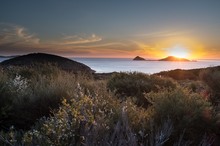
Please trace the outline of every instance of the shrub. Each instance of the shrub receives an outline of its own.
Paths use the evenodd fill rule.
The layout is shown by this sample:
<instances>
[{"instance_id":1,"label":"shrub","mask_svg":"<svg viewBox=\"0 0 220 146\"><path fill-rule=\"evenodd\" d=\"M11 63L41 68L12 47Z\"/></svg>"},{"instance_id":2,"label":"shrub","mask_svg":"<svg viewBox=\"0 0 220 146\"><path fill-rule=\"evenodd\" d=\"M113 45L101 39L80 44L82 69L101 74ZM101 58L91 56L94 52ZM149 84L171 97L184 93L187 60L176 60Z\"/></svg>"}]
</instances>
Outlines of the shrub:
<instances>
[{"instance_id":1,"label":"shrub","mask_svg":"<svg viewBox=\"0 0 220 146\"><path fill-rule=\"evenodd\" d=\"M168 78L162 78L158 76L144 74L142 73L132 72L134 73L120 73L113 75L111 79L108 80L107 86L110 90L115 92L118 97L122 99L125 98L125 99L128 97L134 97L137 104L142 106L147 107L149 103L144 96L144 93L147 93L153 91L157 92L158 91L162 89L172 89L176 88L177 84L172 80Z\"/></svg>"},{"instance_id":2,"label":"shrub","mask_svg":"<svg viewBox=\"0 0 220 146\"><path fill-rule=\"evenodd\" d=\"M191 144L210 145L214 141L208 138L213 132L218 132L215 123L214 112L211 105L201 93L204 86L199 82L184 81L179 84L186 88L179 87L177 83L170 79L139 73L117 73L108 80L94 80L87 76L73 74L61 71L54 66L43 65L38 68L25 68L21 67L11 68L7 70L0 70L0 125L2 129L6 128L10 129L0 133L0 145L101 145L148 145L152 146L171 145L187 145ZM136 98L138 105L134 104L132 97ZM143 102L147 102L147 106L141 107ZM15 131L20 127L22 130ZM205 132L208 136L204 137ZM16 127L8 128L14 125Z\"/></svg>"},{"instance_id":3,"label":"shrub","mask_svg":"<svg viewBox=\"0 0 220 146\"><path fill-rule=\"evenodd\" d=\"M192 99L190 98L196 97L184 90L164 91L161 93L148 93L148 98L152 100L153 105L147 109L144 109L135 105L128 99L124 102L118 99L111 93L106 90L104 86L100 86L104 83L98 82L99 86L93 86L92 91L84 89L84 87L78 84L73 92L68 93L68 98L64 98L59 109L53 111L51 116L42 118L31 130L24 132L15 131L13 129L5 133L0 133L0 145L8 144L9 145L53 145L57 146L64 145L84 145L88 146L103 145L144 145L157 146L174 144L175 145L181 145L188 144L191 139L185 136L189 135L187 133L181 136L183 131L177 132L176 129L177 125L182 123L174 118L176 117L181 120L181 115L186 116L184 113L186 107L193 107L193 105L203 111L204 107L209 107L206 101L201 102L200 99ZM181 108L176 110L178 114L173 113L172 109L174 105L173 101L178 105L185 105ZM200 145L206 144L207 145L211 145L209 139L207 142L207 138L202 138ZM174 96L180 98L180 101L176 103ZM159 109L167 110L168 113L166 114ZM202 113L193 111L192 113L198 113L198 115L203 115ZM174 115L167 118L167 114ZM200 121L197 121L197 124L204 123ZM91 80L89 86L93 85ZM184 129L189 127L183 125ZM195 135L197 131L192 131ZM189 99L184 99L189 97L188 95L190 95ZM182 95L177 96L177 93ZM163 107L163 101L165 102Z\"/></svg>"},{"instance_id":4,"label":"shrub","mask_svg":"<svg viewBox=\"0 0 220 146\"><path fill-rule=\"evenodd\" d=\"M111 94L107 92L100 92L100 90L93 89L97 92L96 96L86 95L82 92L84 91L82 87L78 85L78 92L76 92L77 96L73 96L69 101L64 99L61 106L58 111L54 111L52 116L49 118L43 118L35 128L36 129L28 132L24 135L24 141L30 144L30 143L37 142L33 145L39 144L37 143L42 142L47 145L91 145L112 144L113 141L116 144L122 140L126 140L130 143L130 138L135 135L132 130L127 128L131 127L140 127L134 130L140 131L141 127L140 124L141 121L143 125L147 125L146 121L149 119L146 111L142 109L137 107L133 104L129 102L123 103L123 110L127 112L126 117L128 119L123 119L123 122L126 122L127 127L124 132L120 134L116 132L121 125L117 121L122 118L120 114L122 106L119 100L111 96ZM124 139L121 137L116 137L126 133L130 133L130 136ZM34 135L35 132L38 135ZM133 143L138 141L132 141Z\"/></svg>"},{"instance_id":5,"label":"shrub","mask_svg":"<svg viewBox=\"0 0 220 146\"><path fill-rule=\"evenodd\" d=\"M43 116L49 116L51 109L55 109L59 107L63 98L64 97L68 98L69 92L74 92L77 86L78 81L74 74L69 73L59 70L56 66L46 65L41 65L38 67L33 68L19 67L14 67L4 71L0 74L2 77L0 83L0 101L1 107L0 112L2 116L0 117L1 127L2 128L6 129L13 125L17 128L27 129L35 123L35 121ZM83 76L79 79L83 80Z\"/></svg>"},{"instance_id":6,"label":"shrub","mask_svg":"<svg viewBox=\"0 0 220 146\"><path fill-rule=\"evenodd\" d=\"M4 70L0 70L0 129L5 128L5 125L2 123L4 123L4 119L7 119L8 117L8 112L11 108L12 102L13 101L8 92L8 88L9 88L7 84L6 84L9 79L8 80L8 76L7 74L2 71Z\"/></svg>"},{"instance_id":7,"label":"shrub","mask_svg":"<svg viewBox=\"0 0 220 146\"><path fill-rule=\"evenodd\" d=\"M165 77L169 77L172 78L176 80L198 80L199 76L200 69L183 70L181 70L183 69L174 69L176 70L164 71L157 73L155 74L160 75Z\"/></svg>"},{"instance_id":8,"label":"shrub","mask_svg":"<svg viewBox=\"0 0 220 146\"><path fill-rule=\"evenodd\" d=\"M178 88L172 91L165 90L157 93L151 92L145 95L147 99L152 101L153 105L152 106L154 114L153 118L154 118L155 122L160 124L162 122L169 117L173 123L174 124L174 128L175 130L173 135L173 139L177 139L178 138L174 136L176 135L181 135L185 128L185 132L184 137L185 137L190 140L195 142L199 142L204 134L205 133L213 133L214 131L215 122L214 113L211 104L207 101L200 95L196 93L192 93L186 89Z\"/></svg>"},{"instance_id":9,"label":"shrub","mask_svg":"<svg viewBox=\"0 0 220 146\"><path fill-rule=\"evenodd\" d=\"M220 79L220 70L217 68L211 68L204 70L200 72L200 76L201 80L205 82L209 87L211 91L211 99L214 105L218 104L218 103L220 99L220 81L219 83Z\"/></svg>"}]
</instances>

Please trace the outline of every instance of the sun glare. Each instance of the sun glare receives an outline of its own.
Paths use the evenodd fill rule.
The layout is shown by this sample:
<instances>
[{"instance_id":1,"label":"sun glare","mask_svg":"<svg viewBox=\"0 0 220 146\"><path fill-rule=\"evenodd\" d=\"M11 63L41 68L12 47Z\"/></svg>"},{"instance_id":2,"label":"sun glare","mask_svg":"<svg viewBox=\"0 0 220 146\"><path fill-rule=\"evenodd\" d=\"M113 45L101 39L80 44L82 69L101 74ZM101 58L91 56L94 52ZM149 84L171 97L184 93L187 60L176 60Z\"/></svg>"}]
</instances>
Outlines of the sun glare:
<instances>
[{"instance_id":1,"label":"sun glare","mask_svg":"<svg viewBox=\"0 0 220 146\"><path fill-rule=\"evenodd\" d=\"M169 50L168 52L169 56L174 56L180 58L185 58L189 57L189 52L186 48L175 46L177 47L174 47L170 49Z\"/></svg>"}]
</instances>

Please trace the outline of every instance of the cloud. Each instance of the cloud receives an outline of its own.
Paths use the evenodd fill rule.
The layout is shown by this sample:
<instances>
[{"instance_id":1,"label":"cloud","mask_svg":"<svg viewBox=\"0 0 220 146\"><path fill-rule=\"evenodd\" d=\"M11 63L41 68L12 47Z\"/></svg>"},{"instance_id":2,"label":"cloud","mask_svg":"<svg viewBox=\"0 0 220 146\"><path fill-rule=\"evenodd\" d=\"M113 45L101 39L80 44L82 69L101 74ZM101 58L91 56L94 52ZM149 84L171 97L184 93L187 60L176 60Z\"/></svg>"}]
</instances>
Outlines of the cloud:
<instances>
[{"instance_id":1,"label":"cloud","mask_svg":"<svg viewBox=\"0 0 220 146\"><path fill-rule=\"evenodd\" d=\"M93 34L87 35L89 34L71 35L63 35L61 39L55 40L48 40L40 41L40 37L39 39L34 33L29 32L27 28L20 26L12 24L4 23L0 23L0 54L13 55L21 54L25 54L33 52L42 52L47 53L62 54L66 56L73 55L82 56L83 54L85 55L89 55L90 53L94 51L88 46L98 45L94 42L99 42L103 39L101 37L96 35L97 34Z\"/></svg>"},{"instance_id":2,"label":"cloud","mask_svg":"<svg viewBox=\"0 0 220 146\"><path fill-rule=\"evenodd\" d=\"M151 33L147 33L137 34L133 36L136 37L145 37L143 38L147 39L145 38L150 39L164 38L175 37L182 36L188 34L192 32L188 30L186 32L186 30L184 31L160 31Z\"/></svg>"},{"instance_id":3,"label":"cloud","mask_svg":"<svg viewBox=\"0 0 220 146\"><path fill-rule=\"evenodd\" d=\"M25 42L29 42L35 44L39 44L40 39L35 37L35 35L33 34L29 34L26 30L25 28L21 27L16 27L16 34L19 38Z\"/></svg>"},{"instance_id":4,"label":"cloud","mask_svg":"<svg viewBox=\"0 0 220 146\"><path fill-rule=\"evenodd\" d=\"M40 38L38 38L35 34L28 31L28 29L22 26L6 23L0 23L0 53L5 54L21 54L33 52L43 52L60 53L58 52L65 54L65 52L71 53L72 51L72 54L88 54L91 50L86 49L82 50L76 46L78 45L82 45L89 44L95 42L101 41L103 39L95 34L87 35L88 34L79 35L63 35L63 37L58 40L54 41L56 40L46 41L40 42Z\"/></svg>"},{"instance_id":5,"label":"cloud","mask_svg":"<svg viewBox=\"0 0 220 146\"><path fill-rule=\"evenodd\" d=\"M28 32L26 28L16 25L10 24L0 23L0 45L7 44L15 45L18 44L28 45L33 44L39 44L40 39L35 36L35 35Z\"/></svg>"},{"instance_id":6,"label":"cloud","mask_svg":"<svg viewBox=\"0 0 220 146\"><path fill-rule=\"evenodd\" d=\"M59 44L64 45L73 45L84 44L98 42L102 40L102 38L101 37L96 35L97 34L87 35L83 34L85 35L64 35L63 39L62 37L62 42Z\"/></svg>"},{"instance_id":7,"label":"cloud","mask_svg":"<svg viewBox=\"0 0 220 146\"><path fill-rule=\"evenodd\" d=\"M161 55L161 52L166 52L161 49L165 45L156 46L155 42L150 43L146 43L145 40L135 41L135 39L131 40L125 39L113 39L107 38L103 39L102 37L95 34L80 34L68 35L64 34L57 40L47 40L42 41L34 34L28 31L28 29L24 27L16 25L0 23L0 53L3 54L13 55L14 54L25 54L33 52L41 52L59 54L67 56L97 56L104 57L113 56L111 57L129 56L131 57L137 55L146 56L146 58L153 57L158 57L154 55L156 54ZM161 33L148 34L142 35L150 38L157 37L162 37L171 36L176 33L171 34L165 33L159 32Z\"/></svg>"},{"instance_id":8,"label":"cloud","mask_svg":"<svg viewBox=\"0 0 220 146\"><path fill-rule=\"evenodd\" d=\"M99 48L109 48L113 49L114 48L119 48L117 49L124 47L122 48L128 49L129 45L128 43L124 44L126 43L118 42L101 42L103 43L88 45L89 44L85 44L77 45L78 48L88 48L92 49Z\"/></svg>"}]
</instances>

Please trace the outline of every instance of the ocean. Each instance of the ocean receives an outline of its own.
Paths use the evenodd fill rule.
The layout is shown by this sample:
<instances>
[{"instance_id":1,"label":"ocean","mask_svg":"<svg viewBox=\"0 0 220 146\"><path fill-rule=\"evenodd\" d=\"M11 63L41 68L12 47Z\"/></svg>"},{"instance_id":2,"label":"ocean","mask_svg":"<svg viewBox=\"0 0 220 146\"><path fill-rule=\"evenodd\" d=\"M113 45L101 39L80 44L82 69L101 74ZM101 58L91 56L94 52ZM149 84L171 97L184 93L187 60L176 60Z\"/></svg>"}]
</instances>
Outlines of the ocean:
<instances>
[{"instance_id":1,"label":"ocean","mask_svg":"<svg viewBox=\"0 0 220 146\"><path fill-rule=\"evenodd\" d=\"M98 73L120 72L135 72L133 71L141 72L149 74L157 73L163 71L167 71L175 69L189 69L204 68L208 67L219 66L220 64L220 60L199 60L195 62L182 62L162 61L133 61L132 59L108 58L71 58L71 59L84 64L88 66L94 70Z\"/></svg>"},{"instance_id":2,"label":"ocean","mask_svg":"<svg viewBox=\"0 0 220 146\"><path fill-rule=\"evenodd\" d=\"M92 69L96 71L96 73L101 73L120 72L135 72L133 71L141 72L149 74L157 73L162 71L166 71L176 69L190 69L203 68L216 66L220 66L220 60L199 60L195 62L182 62L162 61L133 61L132 59L124 58L69 58L71 59L78 62L82 63L88 66ZM0 62L5 60L9 58L0 58Z\"/></svg>"}]
</instances>

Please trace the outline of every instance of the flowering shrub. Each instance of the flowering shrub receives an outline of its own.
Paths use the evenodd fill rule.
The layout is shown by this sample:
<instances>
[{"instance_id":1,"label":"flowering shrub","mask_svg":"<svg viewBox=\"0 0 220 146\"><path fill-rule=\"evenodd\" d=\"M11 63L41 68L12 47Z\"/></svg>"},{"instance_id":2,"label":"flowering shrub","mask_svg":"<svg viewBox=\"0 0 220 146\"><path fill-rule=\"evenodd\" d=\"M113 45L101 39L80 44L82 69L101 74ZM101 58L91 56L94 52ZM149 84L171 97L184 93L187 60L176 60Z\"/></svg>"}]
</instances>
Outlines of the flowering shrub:
<instances>
[{"instance_id":1,"label":"flowering shrub","mask_svg":"<svg viewBox=\"0 0 220 146\"><path fill-rule=\"evenodd\" d=\"M21 94L25 92L25 88L26 90L28 86L28 82L27 79L22 77L21 75L17 74L16 74L15 78L11 80L10 79L8 83L10 90L11 88L11 92L16 92L16 94Z\"/></svg>"}]
</instances>

